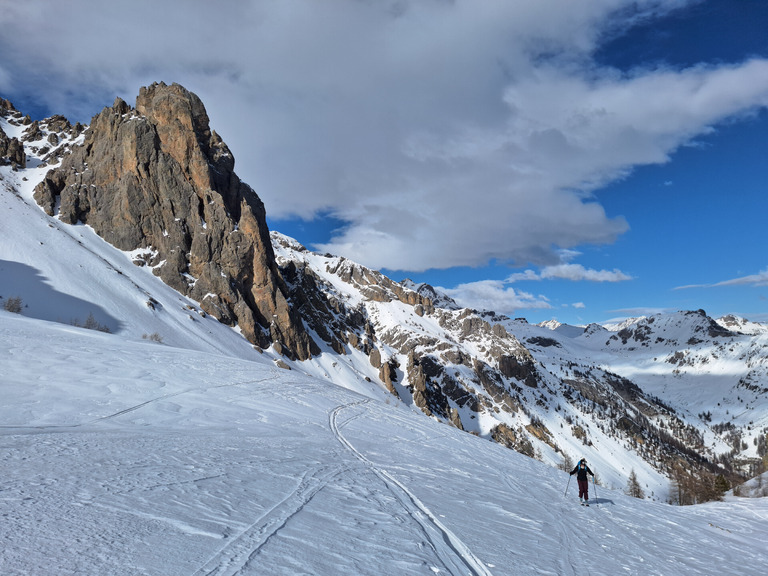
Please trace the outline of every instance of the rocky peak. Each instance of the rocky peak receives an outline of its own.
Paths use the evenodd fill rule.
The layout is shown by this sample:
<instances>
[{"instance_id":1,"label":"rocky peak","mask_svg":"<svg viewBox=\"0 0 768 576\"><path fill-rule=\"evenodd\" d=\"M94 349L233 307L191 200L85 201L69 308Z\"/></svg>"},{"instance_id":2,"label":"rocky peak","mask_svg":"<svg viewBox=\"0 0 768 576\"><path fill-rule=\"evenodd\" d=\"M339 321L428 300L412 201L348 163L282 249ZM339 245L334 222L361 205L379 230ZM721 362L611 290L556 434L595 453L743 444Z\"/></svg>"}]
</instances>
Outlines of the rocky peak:
<instances>
[{"instance_id":1,"label":"rocky peak","mask_svg":"<svg viewBox=\"0 0 768 576\"><path fill-rule=\"evenodd\" d=\"M652 315L621 324L619 330L609 338L609 343L634 346L639 345L646 347L665 342L678 346L684 344L693 345L705 342L712 342L718 339L728 339L734 337L737 333L733 332L719 324L709 317L703 309L694 311L681 311L676 313Z\"/></svg>"},{"instance_id":2,"label":"rocky peak","mask_svg":"<svg viewBox=\"0 0 768 576\"><path fill-rule=\"evenodd\" d=\"M134 109L120 98L92 119L81 146L76 146L57 168L50 171L35 190L35 200L52 216L58 205L58 218L67 223L85 222L116 248L133 252L136 264L153 266L153 272L175 289L198 301L204 311L230 326L237 325L248 340L263 348L273 344L289 357L305 359L319 351L286 299L286 287L275 262L263 204L254 191L234 174L234 158L219 136L210 129L208 116L200 99L180 85L157 83L141 89Z\"/></svg>"},{"instance_id":3,"label":"rocky peak","mask_svg":"<svg viewBox=\"0 0 768 576\"><path fill-rule=\"evenodd\" d=\"M444 293L440 292L430 285L425 283L414 283L411 279L406 279L401 282L402 286L409 289L430 300L434 306L446 309L457 310L461 308L455 301Z\"/></svg>"},{"instance_id":4,"label":"rocky peak","mask_svg":"<svg viewBox=\"0 0 768 576\"><path fill-rule=\"evenodd\" d=\"M15 168L26 168L26 156L23 144L16 137L9 138L0 127L0 165L10 165Z\"/></svg>"},{"instance_id":5,"label":"rocky peak","mask_svg":"<svg viewBox=\"0 0 768 576\"><path fill-rule=\"evenodd\" d=\"M78 123L73 126L64 116L56 115L41 120L25 122L30 117L25 117L23 124L27 126L22 133L21 139L24 143L26 152L40 161L36 166L41 166L58 164L65 155L70 153L73 143L84 131L85 127Z\"/></svg>"},{"instance_id":6,"label":"rocky peak","mask_svg":"<svg viewBox=\"0 0 768 576\"><path fill-rule=\"evenodd\" d=\"M9 137L0 126L0 165L9 165L16 169L26 167L26 155L24 149L23 143L15 137ZM21 116L10 101L0 98L0 117L4 118L8 118L11 123L18 124Z\"/></svg>"},{"instance_id":7,"label":"rocky peak","mask_svg":"<svg viewBox=\"0 0 768 576\"><path fill-rule=\"evenodd\" d=\"M718 324L732 332L737 333L755 335L768 332L768 325L753 322L741 317L729 314L716 320Z\"/></svg>"},{"instance_id":8,"label":"rocky peak","mask_svg":"<svg viewBox=\"0 0 768 576\"><path fill-rule=\"evenodd\" d=\"M16 111L16 110L12 103L8 100L4 98L0 98L0 115L5 116L6 111Z\"/></svg>"},{"instance_id":9,"label":"rocky peak","mask_svg":"<svg viewBox=\"0 0 768 576\"><path fill-rule=\"evenodd\" d=\"M234 158L226 145L216 133L210 129L208 115L201 100L194 94L179 85L154 84L150 87L142 87L136 101L136 112L144 117L155 127L161 148L175 160L198 190L213 189L223 192L233 191L231 181L235 163ZM239 209L236 195L225 199L234 213ZM123 114L128 114L127 105L122 103Z\"/></svg>"}]
</instances>

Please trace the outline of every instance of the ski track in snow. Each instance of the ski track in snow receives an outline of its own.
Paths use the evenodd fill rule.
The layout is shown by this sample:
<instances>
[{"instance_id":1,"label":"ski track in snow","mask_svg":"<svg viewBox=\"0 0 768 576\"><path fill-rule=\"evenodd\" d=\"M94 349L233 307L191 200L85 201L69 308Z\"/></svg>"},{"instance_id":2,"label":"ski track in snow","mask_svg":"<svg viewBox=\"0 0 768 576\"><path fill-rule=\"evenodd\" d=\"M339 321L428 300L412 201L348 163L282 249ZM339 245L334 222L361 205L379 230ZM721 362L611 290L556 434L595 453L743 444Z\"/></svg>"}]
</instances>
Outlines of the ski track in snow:
<instances>
[{"instance_id":1,"label":"ski track in snow","mask_svg":"<svg viewBox=\"0 0 768 576\"><path fill-rule=\"evenodd\" d=\"M422 501L401 482L384 469L376 465L353 446L341 432L338 418L342 411L367 404L371 400L362 400L358 402L341 405L332 410L329 417L329 425L334 435L341 444L376 474L407 511L410 517L418 523L431 544L434 551L450 574L457 576L467 574L474 576L492 576L492 574L464 543L436 517ZM347 421L361 416L360 412Z\"/></svg>"},{"instance_id":2,"label":"ski track in snow","mask_svg":"<svg viewBox=\"0 0 768 576\"><path fill-rule=\"evenodd\" d=\"M15 431L21 433L28 430L46 432L52 432L58 430L74 429L110 420L130 413L146 407L184 394L204 392L212 389L233 387L256 384L267 382L274 380L271 376L266 378L253 380L219 385L199 387L195 387L159 396L121 410L114 413L92 419L82 423L54 425L0 425L0 430L6 431L12 433Z\"/></svg>"},{"instance_id":3,"label":"ski track in snow","mask_svg":"<svg viewBox=\"0 0 768 576\"><path fill-rule=\"evenodd\" d=\"M341 473L341 467L322 466L304 474L295 488L283 499L221 549L203 566L193 573L192 576L245 575L256 562L258 554L271 538L295 516L300 513L306 504L324 487Z\"/></svg>"}]
</instances>

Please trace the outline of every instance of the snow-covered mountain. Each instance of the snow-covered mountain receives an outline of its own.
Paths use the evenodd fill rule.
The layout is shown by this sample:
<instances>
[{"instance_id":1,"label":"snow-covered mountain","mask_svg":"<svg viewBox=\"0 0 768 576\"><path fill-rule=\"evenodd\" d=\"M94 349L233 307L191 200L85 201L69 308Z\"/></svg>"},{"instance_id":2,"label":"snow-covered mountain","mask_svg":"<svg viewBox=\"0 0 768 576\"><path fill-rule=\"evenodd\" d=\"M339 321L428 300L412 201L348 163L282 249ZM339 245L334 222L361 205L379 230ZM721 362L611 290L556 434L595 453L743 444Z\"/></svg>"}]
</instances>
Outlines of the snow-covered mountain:
<instances>
[{"instance_id":1,"label":"snow-covered mountain","mask_svg":"<svg viewBox=\"0 0 768 576\"><path fill-rule=\"evenodd\" d=\"M313 252L273 231L272 244L291 303L322 352L303 362L288 360L276 348L255 348L241 333L206 314L199 303L170 288L131 252L114 249L87 226L47 216L34 201L33 190L67 150L83 140L82 132L57 118L32 124L10 110L0 120L5 137L25 143L26 162L0 166L0 302L21 314L0 311L3 377L2 433L12 470L6 495L12 521L3 523L2 573L133 573L144 574L319 573L577 573L577 564L599 573L726 573L734 558L765 560L754 536L730 538L756 528L745 502L734 501L670 513L667 498L709 498L691 479L746 478L759 468L768 429L768 328L733 316L714 321L701 311L637 318L615 327L544 325L461 308L429 286L395 281L341 257ZM583 550L585 537L577 526L561 525L572 511L561 498L569 477L557 469L584 455L599 477L598 497L611 522L584 518L613 560L608 565ZM633 470L651 503L628 500L622 493ZM727 547L724 555L682 556L690 542ZM159 549L152 546L160 530L173 534ZM57 555L52 549L67 542L72 551ZM44 562L58 557L55 570ZM637 552L637 534L646 544Z\"/></svg>"},{"instance_id":2,"label":"snow-covered mountain","mask_svg":"<svg viewBox=\"0 0 768 576\"><path fill-rule=\"evenodd\" d=\"M595 325L576 327L549 323L537 326L490 313L435 305L431 297L441 298L431 289L396 283L344 258L310 252L296 242L273 231L273 246L297 301L309 302L300 289L310 277L312 290L323 292L334 310L315 318L311 305L303 304L303 315L317 331L329 327L344 340L335 350L350 355L339 362L366 371L385 366L378 376L402 402L420 407L427 414L484 437L488 437L556 466L568 455L582 453L603 464L621 455L622 466L603 478L610 485L618 486L634 468L655 497L666 498L669 478L681 478L680 466L707 484L720 473L734 481L760 470L768 427L768 333L763 325L740 321L739 326L751 326L750 335L728 329L736 320L713 321L701 310L633 319L614 331Z\"/></svg>"}]
</instances>

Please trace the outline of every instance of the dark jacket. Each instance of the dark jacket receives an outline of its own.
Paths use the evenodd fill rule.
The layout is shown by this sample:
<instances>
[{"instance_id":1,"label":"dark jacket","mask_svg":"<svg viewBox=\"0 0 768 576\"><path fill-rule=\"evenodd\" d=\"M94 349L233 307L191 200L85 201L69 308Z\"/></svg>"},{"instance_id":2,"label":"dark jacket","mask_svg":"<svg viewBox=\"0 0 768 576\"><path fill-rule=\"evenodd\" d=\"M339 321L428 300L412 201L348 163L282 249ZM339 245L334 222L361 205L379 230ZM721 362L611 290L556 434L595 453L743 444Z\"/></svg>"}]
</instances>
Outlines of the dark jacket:
<instances>
[{"instance_id":1,"label":"dark jacket","mask_svg":"<svg viewBox=\"0 0 768 576\"><path fill-rule=\"evenodd\" d=\"M570 473L570 475L577 474L577 480L586 480L588 474L594 477L594 474L585 463L583 467L580 461L576 466Z\"/></svg>"}]
</instances>

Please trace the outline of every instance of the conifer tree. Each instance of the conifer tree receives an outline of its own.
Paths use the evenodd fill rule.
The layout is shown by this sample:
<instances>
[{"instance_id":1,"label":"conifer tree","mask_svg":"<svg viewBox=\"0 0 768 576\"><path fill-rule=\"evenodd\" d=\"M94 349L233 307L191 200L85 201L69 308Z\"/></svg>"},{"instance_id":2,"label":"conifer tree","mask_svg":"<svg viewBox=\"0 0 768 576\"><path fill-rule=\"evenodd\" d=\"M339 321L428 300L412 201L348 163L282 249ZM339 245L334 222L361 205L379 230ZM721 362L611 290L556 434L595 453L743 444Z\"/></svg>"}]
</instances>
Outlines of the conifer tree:
<instances>
[{"instance_id":1,"label":"conifer tree","mask_svg":"<svg viewBox=\"0 0 768 576\"><path fill-rule=\"evenodd\" d=\"M714 484L715 490L717 493L720 500L723 494L730 489L730 483L722 474L718 474L716 478Z\"/></svg>"},{"instance_id":2,"label":"conifer tree","mask_svg":"<svg viewBox=\"0 0 768 576\"><path fill-rule=\"evenodd\" d=\"M633 468L629 476L628 480L627 489L627 494L633 497L643 499L641 498L645 498L645 494L639 482L636 474Z\"/></svg>"}]
</instances>

